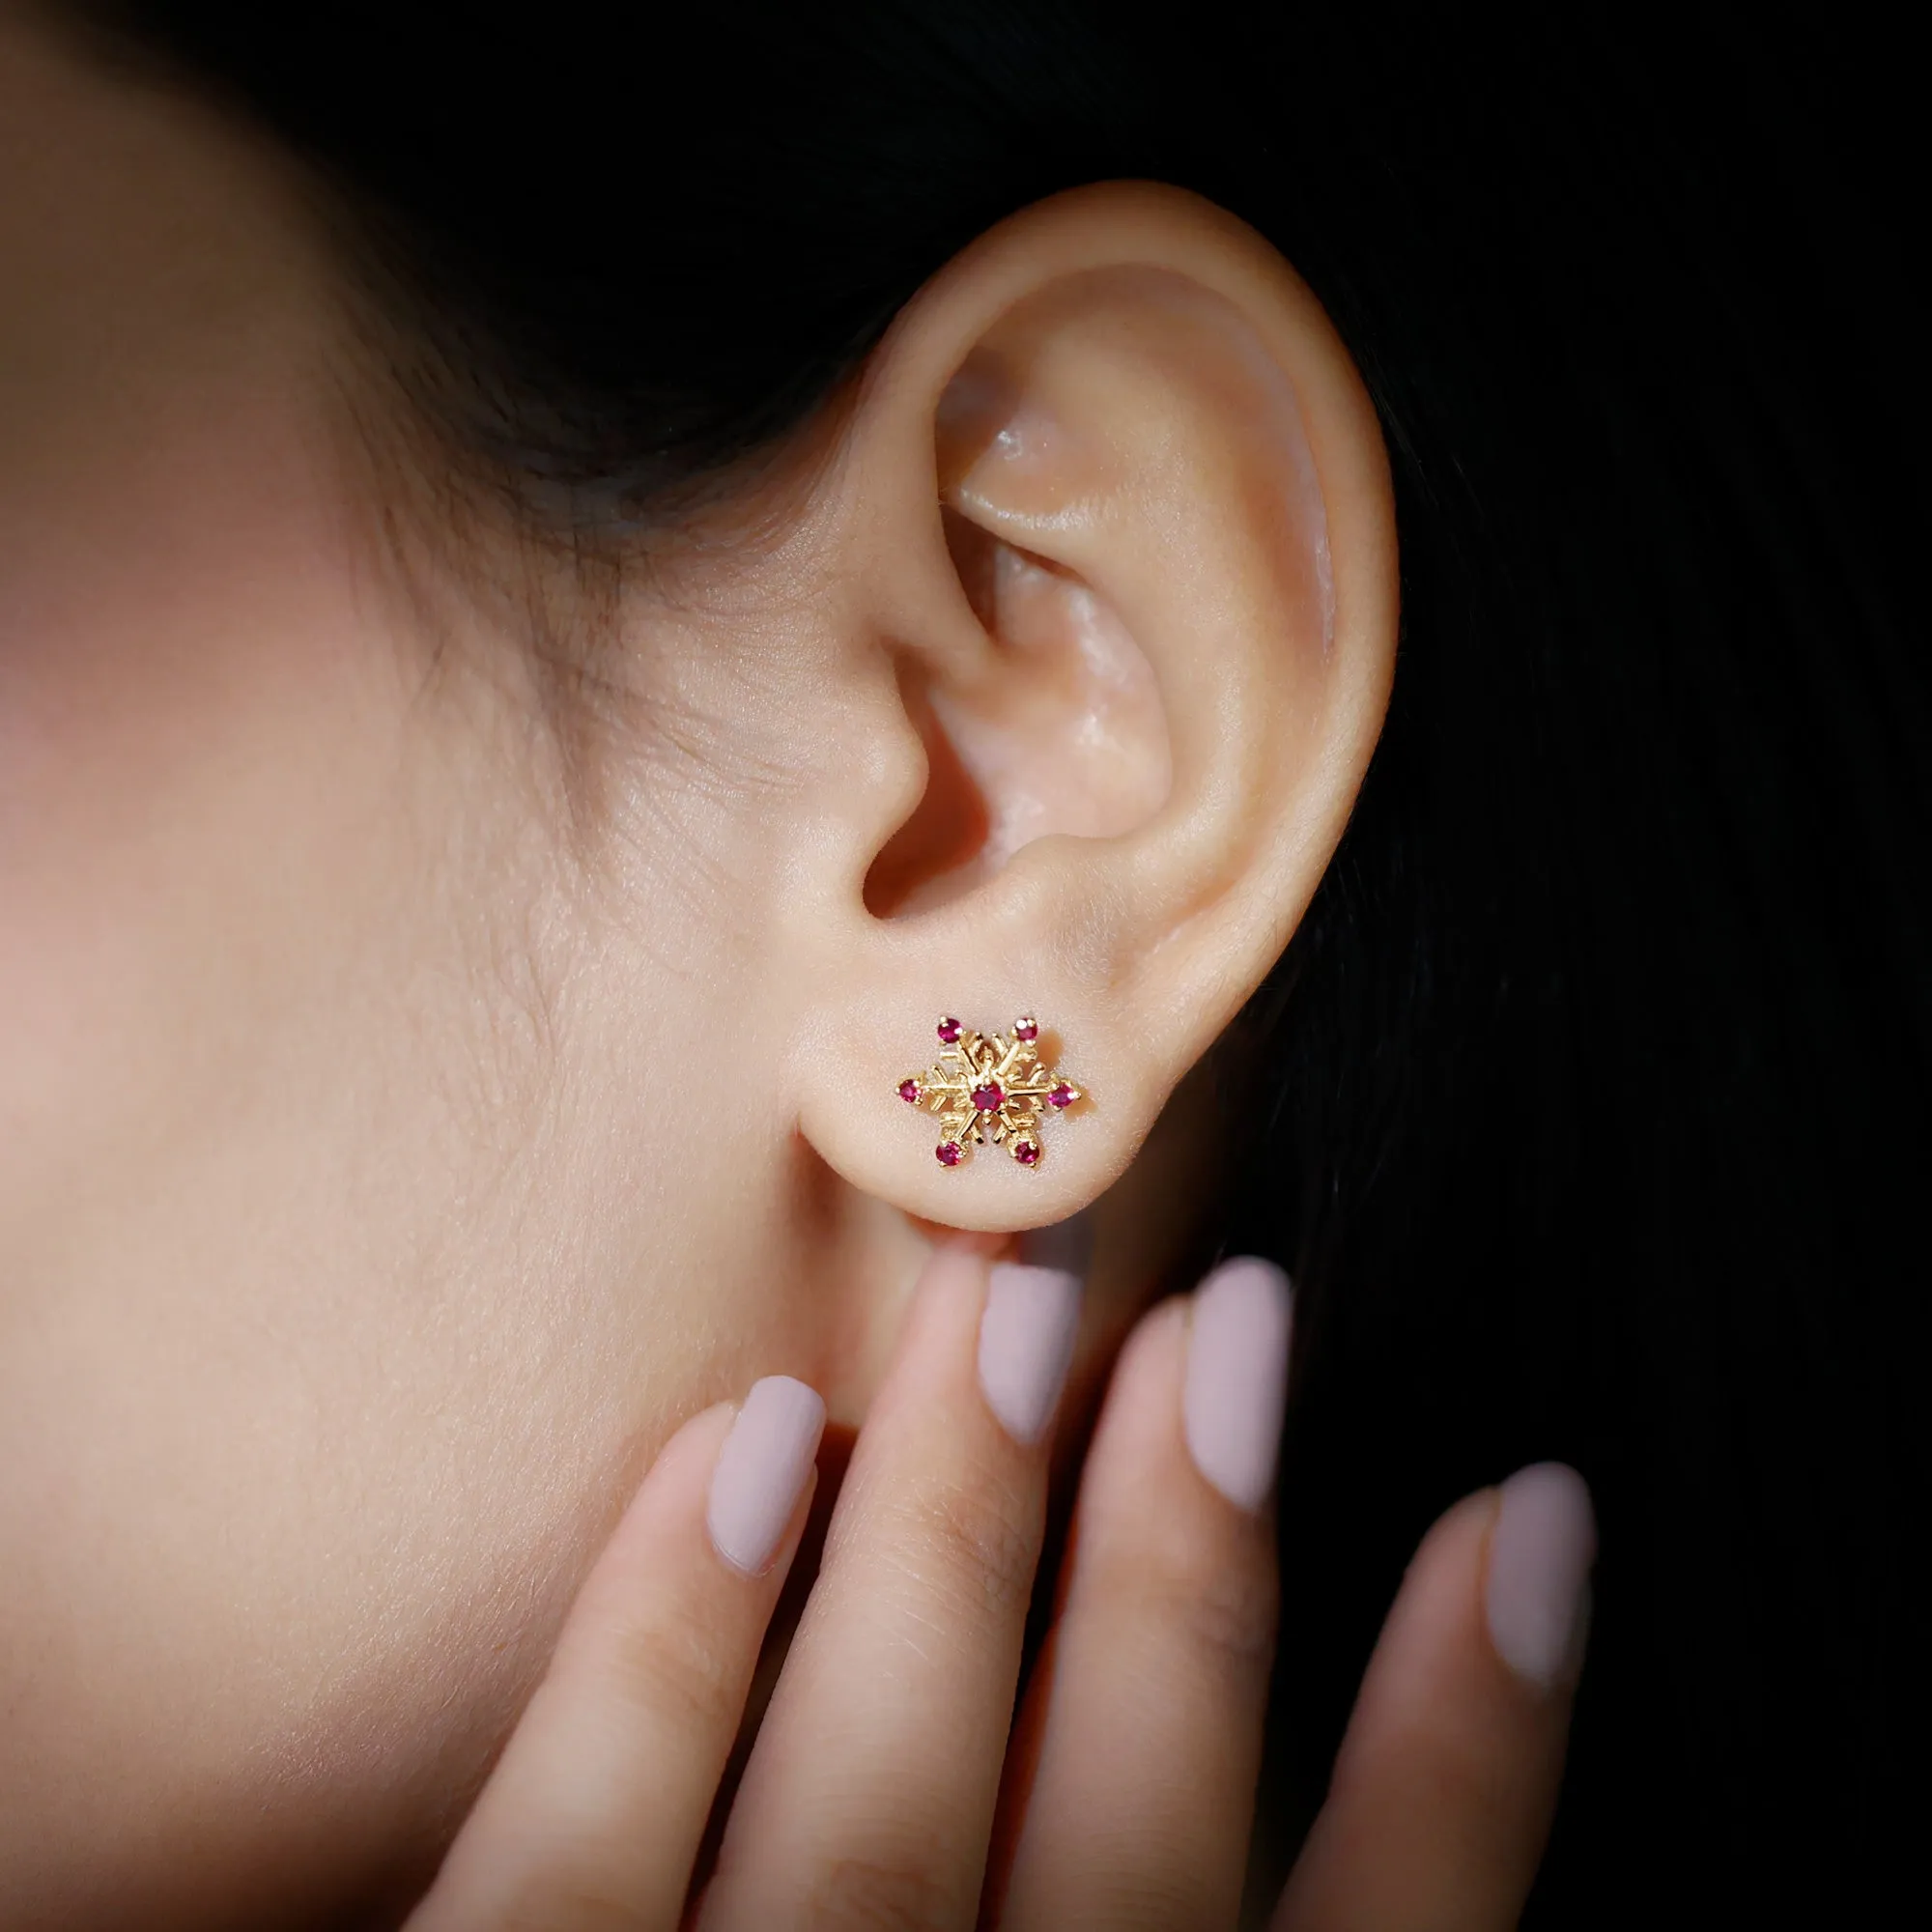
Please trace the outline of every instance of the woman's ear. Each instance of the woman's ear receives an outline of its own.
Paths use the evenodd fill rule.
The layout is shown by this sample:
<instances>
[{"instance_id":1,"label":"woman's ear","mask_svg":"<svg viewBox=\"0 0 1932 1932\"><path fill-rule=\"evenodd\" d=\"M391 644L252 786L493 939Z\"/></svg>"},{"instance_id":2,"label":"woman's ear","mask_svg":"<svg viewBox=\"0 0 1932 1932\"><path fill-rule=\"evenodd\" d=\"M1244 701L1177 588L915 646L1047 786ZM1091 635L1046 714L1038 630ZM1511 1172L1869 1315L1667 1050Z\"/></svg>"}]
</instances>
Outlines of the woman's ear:
<instances>
[{"instance_id":1,"label":"woman's ear","mask_svg":"<svg viewBox=\"0 0 1932 1932\"><path fill-rule=\"evenodd\" d=\"M848 586L853 691L841 809L798 877L786 974L803 1012L787 1078L804 1136L845 1179L918 1215L958 1228L1015 1229L1058 1220L1094 1199L1128 1163L1174 1088L1263 979L1290 937L1338 842L1383 723L1398 623L1392 501L1378 428L1359 379L1320 305L1267 243L1219 210L1173 189L1118 185L1070 193L1013 216L949 266L903 312L864 373L816 526ZM1047 1108L1032 1166L968 1137L956 1165L934 1158L948 1132L897 1090L942 1056L941 1015L987 1036L1036 1014L1053 1062L1084 1097L1062 1115Z\"/></svg>"}]
</instances>

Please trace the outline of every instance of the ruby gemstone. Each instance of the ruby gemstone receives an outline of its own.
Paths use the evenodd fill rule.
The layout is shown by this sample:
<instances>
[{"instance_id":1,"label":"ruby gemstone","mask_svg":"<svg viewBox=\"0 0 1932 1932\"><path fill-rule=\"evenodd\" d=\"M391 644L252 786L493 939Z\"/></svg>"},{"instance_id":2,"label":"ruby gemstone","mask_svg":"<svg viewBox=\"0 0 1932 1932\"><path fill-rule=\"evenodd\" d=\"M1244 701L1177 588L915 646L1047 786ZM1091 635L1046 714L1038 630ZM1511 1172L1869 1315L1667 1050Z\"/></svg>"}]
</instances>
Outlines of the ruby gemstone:
<instances>
[{"instance_id":1,"label":"ruby gemstone","mask_svg":"<svg viewBox=\"0 0 1932 1932\"><path fill-rule=\"evenodd\" d=\"M1015 1021L1014 1036L1017 1040L1024 1042L1031 1042L1037 1039L1038 1032L1037 1022L1031 1015Z\"/></svg>"},{"instance_id":2,"label":"ruby gemstone","mask_svg":"<svg viewBox=\"0 0 1932 1932\"><path fill-rule=\"evenodd\" d=\"M898 1096L909 1104L916 1104L920 1098L920 1090L915 1079L907 1078L900 1083L897 1089Z\"/></svg>"},{"instance_id":3,"label":"ruby gemstone","mask_svg":"<svg viewBox=\"0 0 1932 1932\"><path fill-rule=\"evenodd\" d=\"M1058 1109L1065 1109L1072 1103L1076 1096L1075 1091L1068 1083L1062 1081L1047 1095L1048 1103Z\"/></svg>"},{"instance_id":4,"label":"ruby gemstone","mask_svg":"<svg viewBox=\"0 0 1932 1932\"><path fill-rule=\"evenodd\" d=\"M982 1113L997 1112L1002 1105L1005 1097L1003 1091L997 1083L989 1081L974 1089L971 1095L972 1102L976 1109Z\"/></svg>"},{"instance_id":5,"label":"ruby gemstone","mask_svg":"<svg viewBox=\"0 0 1932 1932\"><path fill-rule=\"evenodd\" d=\"M1022 1140L1016 1144L1013 1151L1015 1160L1026 1167L1037 1164L1040 1157L1040 1148L1036 1142Z\"/></svg>"},{"instance_id":6,"label":"ruby gemstone","mask_svg":"<svg viewBox=\"0 0 1932 1932\"><path fill-rule=\"evenodd\" d=\"M956 1042L962 1034L961 1023L955 1018L948 1016L940 1020L937 1027L937 1037L943 1043L950 1044Z\"/></svg>"},{"instance_id":7,"label":"ruby gemstone","mask_svg":"<svg viewBox=\"0 0 1932 1932\"><path fill-rule=\"evenodd\" d=\"M941 1164L950 1168L958 1165L962 1157L962 1149L957 1142L941 1143L935 1150L935 1157Z\"/></svg>"}]
</instances>

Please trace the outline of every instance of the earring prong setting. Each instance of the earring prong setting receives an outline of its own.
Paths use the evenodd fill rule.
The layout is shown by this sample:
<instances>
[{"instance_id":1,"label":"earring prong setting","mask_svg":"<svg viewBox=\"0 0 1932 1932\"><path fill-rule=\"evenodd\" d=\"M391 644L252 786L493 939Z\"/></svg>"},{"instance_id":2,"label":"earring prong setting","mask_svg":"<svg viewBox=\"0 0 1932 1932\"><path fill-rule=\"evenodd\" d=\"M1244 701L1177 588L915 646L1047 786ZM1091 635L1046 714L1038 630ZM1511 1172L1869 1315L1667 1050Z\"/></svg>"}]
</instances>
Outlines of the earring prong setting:
<instances>
[{"instance_id":1,"label":"earring prong setting","mask_svg":"<svg viewBox=\"0 0 1932 1932\"><path fill-rule=\"evenodd\" d=\"M966 1162L974 1147L1000 1147L1020 1168L1037 1169L1043 1158L1042 1124L1085 1097L1084 1091L1044 1063L1038 1048L1040 1026L1032 1013L1016 1018L1009 1032L982 1033L969 1029L951 1014L940 1018L935 1033L943 1050L926 1073L903 1077L895 1090L900 1100L938 1118L942 1135L933 1155L942 1167L956 1168Z\"/></svg>"}]
</instances>

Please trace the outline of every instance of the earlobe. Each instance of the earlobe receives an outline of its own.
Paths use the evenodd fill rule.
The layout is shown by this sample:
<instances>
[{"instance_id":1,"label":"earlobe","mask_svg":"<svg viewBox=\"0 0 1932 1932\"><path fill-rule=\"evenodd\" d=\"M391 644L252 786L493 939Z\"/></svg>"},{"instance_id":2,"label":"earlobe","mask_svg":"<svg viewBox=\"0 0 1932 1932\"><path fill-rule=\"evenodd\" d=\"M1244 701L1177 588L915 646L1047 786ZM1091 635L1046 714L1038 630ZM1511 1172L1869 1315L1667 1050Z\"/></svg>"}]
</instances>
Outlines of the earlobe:
<instances>
[{"instance_id":1,"label":"earlobe","mask_svg":"<svg viewBox=\"0 0 1932 1932\"><path fill-rule=\"evenodd\" d=\"M1170 1093L1270 968L1313 892L1354 801L1385 707L1395 630L1392 517L1378 433L1358 380L1318 305L1266 245L1217 210L1165 189L1117 188L1065 196L997 230L923 294L888 338L854 422L847 520L873 589L875 636L891 640L905 729L922 733L930 781L919 806L867 856L865 896L828 932L814 1017L849 1065L872 1067L880 1104L826 1106L802 1089L798 1115L807 1137L848 1180L925 1217L959 1227L1016 1228L1058 1220L1096 1195L1131 1158ZM970 1157L940 1165L897 1091L941 1012L989 1036L1030 1011L1045 1020L1092 1100L1034 1144L1037 1158Z\"/></svg>"}]
</instances>

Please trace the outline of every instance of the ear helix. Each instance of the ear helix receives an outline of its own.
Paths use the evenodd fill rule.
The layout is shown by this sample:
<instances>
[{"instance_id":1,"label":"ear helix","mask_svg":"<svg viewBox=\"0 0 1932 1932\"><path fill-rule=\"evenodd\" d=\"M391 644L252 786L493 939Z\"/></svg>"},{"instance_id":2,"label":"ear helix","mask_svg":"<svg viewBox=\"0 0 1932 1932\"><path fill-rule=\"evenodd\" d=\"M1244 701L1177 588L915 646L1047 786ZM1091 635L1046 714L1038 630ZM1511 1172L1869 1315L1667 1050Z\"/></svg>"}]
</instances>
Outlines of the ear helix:
<instances>
[{"instance_id":1,"label":"ear helix","mask_svg":"<svg viewBox=\"0 0 1932 1932\"><path fill-rule=\"evenodd\" d=\"M1000 1148L1023 1168L1036 1169L1044 1157L1043 1125L1086 1098L1083 1090L1051 1066L1038 1021L1029 1013L1015 1020L1009 1033L973 1031L951 1015L940 1018L935 1031L943 1051L923 1075L907 1075L895 1089L900 1101L938 1117L941 1138L932 1151L942 1167L955 1168L967 1160L975 1147Z\"/></svg>"}]
</instances>

